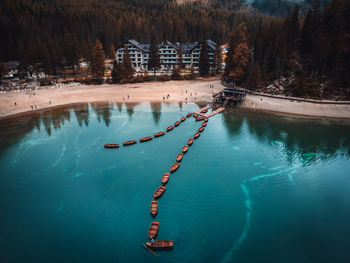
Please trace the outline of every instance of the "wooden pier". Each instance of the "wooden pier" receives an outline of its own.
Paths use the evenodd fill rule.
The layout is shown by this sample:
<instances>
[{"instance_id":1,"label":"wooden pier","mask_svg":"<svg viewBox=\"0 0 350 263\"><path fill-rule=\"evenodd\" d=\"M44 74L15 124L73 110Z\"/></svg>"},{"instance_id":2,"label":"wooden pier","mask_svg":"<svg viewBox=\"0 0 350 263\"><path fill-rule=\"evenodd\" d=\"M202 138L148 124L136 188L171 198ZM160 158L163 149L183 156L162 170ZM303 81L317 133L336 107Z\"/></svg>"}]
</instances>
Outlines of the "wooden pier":
<instances>
[{"instance_id":1,"label":"wooden pier","mask_svg":"<svg viewBox=\"0 0 350 263\"><path fill-rule=\"evenodd\" d=\"M223 107L221 107L211 112L207 113L201 113L201 111L210 109L211 108L213 107L211 106L208 106L204 107L196 111L195 114L208 118L213 116L225 110L225 108Z\"/></svg>"}]
</instances>

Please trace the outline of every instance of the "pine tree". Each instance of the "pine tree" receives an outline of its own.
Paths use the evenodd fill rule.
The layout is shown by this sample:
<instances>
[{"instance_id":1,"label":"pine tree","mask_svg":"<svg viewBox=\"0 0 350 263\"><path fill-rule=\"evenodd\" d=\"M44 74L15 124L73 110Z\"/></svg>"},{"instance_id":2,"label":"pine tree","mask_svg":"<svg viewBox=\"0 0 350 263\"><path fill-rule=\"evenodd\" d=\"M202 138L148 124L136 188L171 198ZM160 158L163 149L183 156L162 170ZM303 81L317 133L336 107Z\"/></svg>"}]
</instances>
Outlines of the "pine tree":
<instances>
[{"instance_id":1,"label":"pine tree","mask_svg":"<svg viewBox=\"0 0 350 263\"><path fill-rule=\"evenodd\" d=\"M210 66L209 61L209 48L206 41L203 41L201 44L200 54L199 59L199 72L201 76L208 75L209 73Z\"/></svg>"},{"instance_id":2,"label":"pine tree","mask_svg":"<svg viewBox=\"0 0 350 263\"><path fill-rule=\"evenodd\" d=\"M247 77L247 85L248 89L253 91L256 90L260 87L261 83L261 73L260 66L258 62L255 62L250 68L249 73Z\"/></svg>"},{"instance_id":3,"label":"pine tree","mask_svg":"<svg viewBox=\"0 0 350 263\"><path fill-rule=\"evenodd\" d=\"M233 58L235 47L234 35L234 31L231 31L229 36L228 51L226 55L225 62L225 68L224 73L227 77L229 74L233 69Z\"/></svg>"},{"instance_id":4,"label":"pine tree","mask_svg":"<svg viewBox=\"0 0 350 263\"><path fill-rule=\"evenodd\" d=\"M248 65L250 52L249 51L248 45L245 43L240 43L236 48L234 52L233 59L234 68L229 74L230 77L235 81L239 83L243 78L246 74L246 69Z\"/></svg>"},{"instance_id":5,"label":"pine tree","mask_svg":"<svg viewBox=\"0 0 350 263\"><path fill-rule=\"evenodd\" d=\"M178 55L179 59L178 58L178 63L177 63L180 69L183 68L183 47L181 42L179 45L179 51Z\"/></svg>"},{"instance_id":6,"label":"pine tree","mask_svg":"<svg viewBox=\"0 0 350 263\"><path fill-rule=\"evenodd\" d=\"M225 60L225 70L224 74L227 76L232 72L234 68L234 64L233 59L234 53L237 47L240 43L247 43L248 41L248 37L247 28L246 24L243 22L239 24L235 30L231 31L229 38L229 44L228 49L227 56Z\"/></svg>"},{"instance_id":7,"label":"pine tree","mask_svg":"<svg viewBox=\"0 0 350 263\"><path fill-rule=\"evenodd\" d=\"M99 39L96 39L96 43L93 52L91 65L92 71L92 75L93 73L94 78L97 82L102 83L103 81L104 74L105 68L104 62L105 58L105 56L102 45Z\"/></svg>"},{"instance_id":8,"label":"pine tree","mask_svg":"<svg viewBox=\"0 0 350 263\"><path fill-rule=\"evenodd\" d=\"M122 71L124 74L123 78L129 79L132 78L135 71L132 65L131 57L130 56L127 45L124 46L123 60L122 65L123 69Z\"/></svg>"},{"instance_id":9,"label":"pine tree","mask_svg":"<svg viewBox=\"0 0 350 263\"><path fill-rule=\"evenodd\" d=\"M148 69L154 71L154 77L156 73L156 70L160 68L160 60L158 51L158 47L155 40L155 36L152 34L151 40L149 57L148 62Z\"/></svg>"},{"instance_id":10,"label":"pine tree","mask_svg":"<svg viewBox=\"0 0 350 263\"><path fill-rule=\"evenodd\" d=\"M0 61L0 78L1 80L3 76L6 75L7 71L7 70L3 63Z\"/></svg>"},{"instance_id":11,"label":"pine tree","mask_svg":"<svg viewBox=\"0 0 350 263\"><path fill-rule=\"evenodd\" d=\"M48 50L44 45L41 50L42 54L41 55L41 60L43 63L43 70L46 75L53 75L54 73L54 68L52 59Z\"/></svg>"},{"instance_id":12,"label":"pine tree","mask_svg":"<svg viewBox=\"0 0 350 263\"><path fill-rule=\"evenodd\" d=\"M112 74L112 83L119 83L123 78L124 74L123 69L123 65L116 60L114 60Z\"/></svg>"},{"instance_id":13,"label":"pine tree","mask_svg":"<svg viewBox=\"0 0 350 263\"><path fill-rule=\"evenodd\" d=\"M113 44L111 44L109 52L109 58L113 60L113 61L117 59L116 58L115 48Z\"/></svg>"},{"instance_id":14,"label":"pine tree","mask_svg":"<svg viewBox=\"0 0 350 263\"><path fill-rule=\"evenodd\" d=\"M214 52L213 61L213 73L215 74L220 73L221 69L222 52L221 48L218 44Z\"/></svg>"}]
</instances>

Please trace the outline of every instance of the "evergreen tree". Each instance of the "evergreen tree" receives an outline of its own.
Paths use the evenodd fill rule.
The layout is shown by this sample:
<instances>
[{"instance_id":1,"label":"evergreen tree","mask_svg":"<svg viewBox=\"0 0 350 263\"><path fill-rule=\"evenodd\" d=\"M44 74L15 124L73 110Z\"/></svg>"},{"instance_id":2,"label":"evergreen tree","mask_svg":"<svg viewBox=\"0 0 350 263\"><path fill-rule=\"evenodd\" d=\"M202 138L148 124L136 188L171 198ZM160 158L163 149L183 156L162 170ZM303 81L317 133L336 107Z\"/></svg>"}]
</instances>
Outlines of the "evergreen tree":
<instances>
[{"instance_id":1,"label":"evergreen tree","mask_svg":"<svg viewBox=\"0 0 350 263\"><path fill-rule=\"evenodd\" d=\"M118 83L123 79L124 75L123 69L123 65L116 60L114 60L112 74L112 83Z\"/></svg>"},{"instance_id":2,"label":"evergreen tree","mask_svg":"<svg viewBox=\"0 0 350 263\"><path fill-rule=\"evenodd\" d=\"M201 44L200 54L199 59L199 72L201 76L204 76L209 74L210 65L209 62L209 49L208 45L206 41L203 41Z\"/></svg>"},{"instance_id":3,"label":"evergreen tree","mask_svg":"<svg viewBox=\"0 0 350 263\"><path fill-rule=\"evenodd\" d=\"M130 55L128 50L128 46L126 44L124 47L123 60L122 65L123 69L122 71L124 75L123 78L129 79L132 78L135 71L133 67Z\"/></svg>"},{"instance_id":4,"label":"evergreen tree","mask_svg":"<svg viewBox=\"0 0 350 263\"><path fill-rule=\"evenodd\" d=\"M235 47L234 35L234 31L231 31L229 37L228 47L228 51L226 55L225 62L225 68L224 73L227 77L229 74L233 69L233 58Z\"/></svg>"},{"instance_id":5,"label":"evergreen tree","mask_svg":"<svg viewBox=\"0 0 350 263\"><path fill-rule=\"evenodd\" d=\"M151 40L149 57L148 62L148 69L154 71L154 77L156 73L156 70L160 68L160 60L158 50L158 46L156 43L154 34L152 34Z\"/></svg>"},{"instance_id":6,"label":"evergreen tree","mask_svg":"<svg viewBox=\"0 0 350 263\"><path fill-rule=\"evenodd\" d=\"M234 68L234 64L233 59L234 53L237 47L240 43L247 43L248 41L248 37L247 28L246 24L243 22L239 24L235 30L231 31L229 38L229 43L227 55L225 62L226 64L225 69L225 73L223 73L227 76L232 72Z\"/></svg>"},{"instance_id":7,"label":"evergreen tree","mask_svg":"<svg viewBox=\"0 0 350 263\"><path fill-rule=\"evenodd\" d=\"M213 61L213 73L216 74L221 72L221 68L222 52L221 48L218 44L214 52Z\"/></svg>"},{"instance_id":8,"label":"evergreen tree","mask_svg":"<svg viewBox=\"0 0 350 263\"><path fill-rule=\"evenodd\" d=\"M113 61L117 59L116 58L115 48L113 44L111 44L109 52L109 58L113 60Z\"/></svg>"},{"instance_id":9,"label":"evergreen tree","mask_svg":"<svg viewBox=\"0 0 350 263\"><path fill-rule=\"evenodd\" d=\"M178 63L177 63L180 69L183 68L183 47L181 42L179 45L179 51L178 55L179 59L178 58Z\"/></svg>"},{"instance_id":10,"label":"evergreen tree","mask_svg":"<svg viewBox=\"0 0 350 263\"><path fill-rule=\"evenodd\" d=\"M96 43L93 52L91 65L92 71L92 75L93 73L94 78L97 82L102 83L103 81L104 74L105 68L104 62L105 58L105 53L104 53L102 45L99 39L96 39Z\"/></svg>"},{"instance_id":11,"label":"evergreen tree","mask_svg":"<svg viewBox=\"0 0 350 263\"><path fill-rule=\"evenodd\" d=\"M250 68L247 78L247 85L248 89L253 91L258 89L260 87L261 83L261 73L260 66L258 62L255 62Z\"/></svg>"},{"instance_id":12,"label":"evergreen tree","mask_svg":"<svg viewBox=\"0 0 350 263\"><path fill-rule=\"evenodd\" d=\"M240 43L236 48L234 52L233 59L234 68L229 74L230 77L236 82L241 82L243 78L246 74L246 69L248 65L250 52L249 51L248 45L245 43Z\"/></svg>"},{"instance_id":13,"label":"evergreen tree","mask_svg":"<svg viewBox=\"0 0 350 263\"><path fill-rule=\"evenodd\" d=\"M43 70L46 76L47 75L53 75L54 73L54 67L52 59L49 53L47 48L44 46L43 45L41 52L42 52L42 56L41 60L43 61Z\"/></svg>"},{"instance_id":14,"label":"evergreen tree","mask_svg":"<svg viewBox=\"0 0 350 263\"><path fill-rule=\"evenodd\" d=\"M7 71L7 70L3 63L0 61L0 78L1 80L3 76L6 75Z\"/></svg>"}]
</instances>

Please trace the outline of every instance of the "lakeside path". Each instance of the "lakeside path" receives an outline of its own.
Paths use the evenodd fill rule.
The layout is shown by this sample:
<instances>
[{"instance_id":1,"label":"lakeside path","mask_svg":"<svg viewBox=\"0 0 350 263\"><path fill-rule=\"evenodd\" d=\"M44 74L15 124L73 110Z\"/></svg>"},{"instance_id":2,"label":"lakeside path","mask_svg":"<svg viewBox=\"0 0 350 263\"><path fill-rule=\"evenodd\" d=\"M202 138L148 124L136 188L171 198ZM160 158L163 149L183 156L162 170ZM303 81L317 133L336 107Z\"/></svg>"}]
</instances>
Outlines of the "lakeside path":
<instances>
[{"instance_id":1,"label":"lakeside path","mask_svg":"<svg viewBox=\"0 0 350 263\"><path fill-rule=\"evenodd\" d=\"M26 113L35 112L42 109L70 104L103 101L132 103L135 102L153 102L157 101L172 102L182 101L185 102L212 102L212 94L224 89L219 79L210 79L208 80L176 81L158 82L149 82L119 85L115 84L95 85L81 85L72 87L52 88L35 90L4 93L0 93L0 118ZM241 107L246 109L260 111L272 112L321 118L329 118L350 119L350 105L323 104L293 101L256 95L247 95L245 101ZM209 88L212 84L215 88Z\"/></svg>"},{"instance_id":2,"label":"lakeside path","mask_svg":"<svg viewBox=\"0 0 350 263\"><path fill-rule=\"evenodd\" d=\"M350 120L350 104L326 104L307 102L289 98L287 99L275 98L249 94L246 96L246 100L243 102L241 107L247 109L255 111L261 111L278 113L283 114L289 114L302 116L307 117L311 117L331 119L343 119Z\"/></svg>"}]
</instances>

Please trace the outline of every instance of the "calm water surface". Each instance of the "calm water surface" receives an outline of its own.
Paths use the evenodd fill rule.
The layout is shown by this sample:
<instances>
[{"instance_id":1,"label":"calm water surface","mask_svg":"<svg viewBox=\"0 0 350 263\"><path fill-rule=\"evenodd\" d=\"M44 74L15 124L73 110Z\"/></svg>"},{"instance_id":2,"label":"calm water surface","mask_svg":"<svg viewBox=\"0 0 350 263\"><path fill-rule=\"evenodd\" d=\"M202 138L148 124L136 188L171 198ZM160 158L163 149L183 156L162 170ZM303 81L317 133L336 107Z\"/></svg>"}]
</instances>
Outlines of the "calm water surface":
<instances>
[{"instance_id":1,"label":"calm water surface","mask_svg":"<svg viewBox=\"0 0 350 263\"><path fill-rule=\"evenodd\" d=\"M30 116L0 122L0 262L292 262L350 262L350 125L232 111L210 118L207 128L186 154L179 170L170 178L166 192L159 202L159 215L160 227L158 238L175 240L173 252L162 252L155 258L140 245L147 240L147 231L152 220L149 210L154 191L160 184L162 174L168 170L183 146L201 125L192 118L188 119L172 132L153 141L115 150L103 149L103 143L117 143L150 135L166 128L188 112L199 108L196 104L165 104L155 103L127 104L100 103L81 105L63 109L50 110L37 116Z\"/></svg>"}]
</instances>

